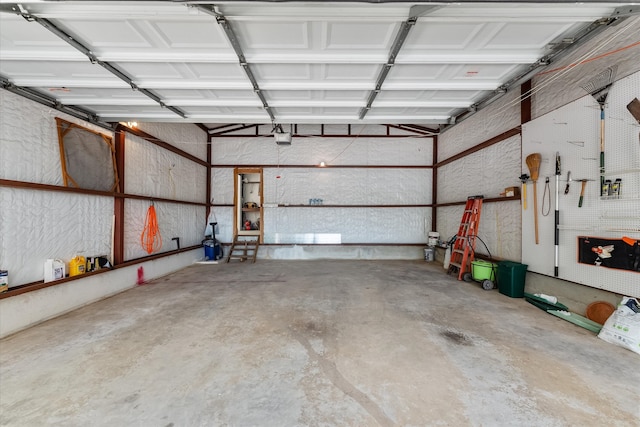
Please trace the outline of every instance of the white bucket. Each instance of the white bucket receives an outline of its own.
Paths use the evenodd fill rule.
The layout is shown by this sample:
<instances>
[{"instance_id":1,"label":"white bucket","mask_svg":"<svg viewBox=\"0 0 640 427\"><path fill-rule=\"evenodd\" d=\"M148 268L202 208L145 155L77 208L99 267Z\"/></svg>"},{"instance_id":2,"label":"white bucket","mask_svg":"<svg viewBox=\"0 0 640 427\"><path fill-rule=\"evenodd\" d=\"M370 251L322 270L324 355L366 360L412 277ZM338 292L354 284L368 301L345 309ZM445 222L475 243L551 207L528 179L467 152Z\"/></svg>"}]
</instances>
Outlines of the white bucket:
<instances>
[{"instance_id":1,"label":"white bucket","mask_svg":"<svg viewBox=\"0 0 640 427\"><path fill-rule=\"evenodd\" d=\"M437 246L439 238L439 232L433 232L433 231L428 233L428 243L427 241L428 246Z\"/></svg>"},{"instance_id":2,"label":"white bucket","mask_svg":"<svg viewBox=\"0 0 640 427\"><path fill-rule=\"evenodd\" d=\"M429 262L434 261L435 257L435 249L431 247L429 247L424 249L424 256L426 261Z\"/></svg>"}]
</instances>

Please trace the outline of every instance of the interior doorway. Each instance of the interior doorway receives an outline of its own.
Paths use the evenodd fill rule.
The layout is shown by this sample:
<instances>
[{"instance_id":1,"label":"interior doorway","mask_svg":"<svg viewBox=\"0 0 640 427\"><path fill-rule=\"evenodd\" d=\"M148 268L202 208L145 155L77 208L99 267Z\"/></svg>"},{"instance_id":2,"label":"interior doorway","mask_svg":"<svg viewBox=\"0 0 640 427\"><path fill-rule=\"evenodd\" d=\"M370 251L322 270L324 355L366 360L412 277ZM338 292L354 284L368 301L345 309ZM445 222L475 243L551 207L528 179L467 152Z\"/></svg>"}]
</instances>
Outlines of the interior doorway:
<instances>
[{"instance_id":1,"label":"interior doorway","mask_svg":"<svg viewBox=\"0 0 640 427\"><path fill-rule=\"evenodd\" d=\"M234 171L235 180L234 197L234 241L237 236L258 236L259 243L263 243L263 172L261 168L243 169L237 167Z\"/></svg>"}]
</instances>

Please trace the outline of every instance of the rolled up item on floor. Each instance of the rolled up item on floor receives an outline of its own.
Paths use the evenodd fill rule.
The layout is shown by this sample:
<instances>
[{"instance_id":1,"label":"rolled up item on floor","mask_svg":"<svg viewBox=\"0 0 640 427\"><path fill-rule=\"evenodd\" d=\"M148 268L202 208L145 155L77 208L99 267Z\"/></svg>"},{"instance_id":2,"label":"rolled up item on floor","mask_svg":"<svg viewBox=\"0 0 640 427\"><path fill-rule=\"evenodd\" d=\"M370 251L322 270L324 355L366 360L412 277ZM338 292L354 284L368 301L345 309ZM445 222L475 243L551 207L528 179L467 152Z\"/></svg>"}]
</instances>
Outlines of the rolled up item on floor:
<instances>
[{"instance_id":1,"label":"rolled up item on floor","mask_svg":"<svg viewBox=\"0 0 640 427\"><path fill-rule=\"evenodd\" d=\"M548 301L533 294L527 293L525 291L524 296L525 300L531 304L545 311L552 310L558 310L567 311L570 309L563 304L558 302L552 303Z\"/></svg>"},{"instance_id":2,"label":"rolled up item on floor","mask_svg":"<svg viewBox=\"0 0 640 427\"><path fill-rule=\"evenodd\" d=\"M556 304L558 301L557 297L548 295L541 293L537 294L534 294L534 295L551 303L552 304Z\"/></svg>"}]
</instances>

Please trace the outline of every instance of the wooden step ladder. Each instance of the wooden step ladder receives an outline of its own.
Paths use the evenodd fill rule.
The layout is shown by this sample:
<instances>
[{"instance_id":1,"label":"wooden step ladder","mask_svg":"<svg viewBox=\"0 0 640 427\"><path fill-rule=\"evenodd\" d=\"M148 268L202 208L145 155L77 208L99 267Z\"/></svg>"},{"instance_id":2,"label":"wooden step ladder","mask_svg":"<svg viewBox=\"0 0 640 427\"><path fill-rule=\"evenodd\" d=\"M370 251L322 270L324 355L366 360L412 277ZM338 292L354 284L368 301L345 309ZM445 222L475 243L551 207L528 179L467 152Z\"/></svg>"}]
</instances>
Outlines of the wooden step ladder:
<instances>
[{"instance_id":1,"label":"wooden step ladder","mask_svg":"<svg viewBox=\"0 0 640 427\"><path fill-rule=\"evenodd\" d=\"M458 280L463 280L464 273L470 271L470 263L474 260L476 239L480 218L483 200L483 196L470 196L467 200L459 228L451 253L451 259L448 274L458 272Z\"/></svg>"},{"instance_id":2,"label":"wooden step ladder","mask_svg":"<svg viewBox=\"0 0 640 427\"><path fill-rule=\"evenodd\" d=\"M229 263L233 259L237 259L243 262L246 260L250 259L252 263L255 263L257 254L259 247L259 236L243 236L239 235L235 237L230 249L226 262Z\"/></svg>"}]
</instances>

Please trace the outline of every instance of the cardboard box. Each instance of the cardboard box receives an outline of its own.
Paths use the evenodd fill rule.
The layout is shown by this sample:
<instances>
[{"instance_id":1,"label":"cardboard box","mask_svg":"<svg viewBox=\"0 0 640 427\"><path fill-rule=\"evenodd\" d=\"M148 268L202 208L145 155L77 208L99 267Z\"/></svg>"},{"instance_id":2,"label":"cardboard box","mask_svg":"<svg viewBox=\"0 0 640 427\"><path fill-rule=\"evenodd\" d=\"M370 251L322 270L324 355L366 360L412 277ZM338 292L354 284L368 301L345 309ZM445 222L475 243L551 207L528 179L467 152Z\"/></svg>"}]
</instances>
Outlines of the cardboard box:
<instances>
[{"instance_id":1,"label":"cardboard box","mask_svg":"<svg viewBox=\"0 0 640 427\"><path fill-rule=\"evenodd\" d=\"M519 196L520 194L520 187L516 187L506 187L504 193L500 194L503 195L505 197L510 197Z\"/></svg>"}]
</instances>

